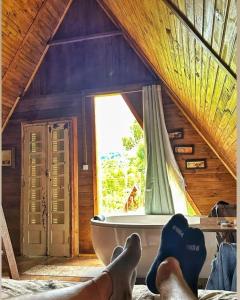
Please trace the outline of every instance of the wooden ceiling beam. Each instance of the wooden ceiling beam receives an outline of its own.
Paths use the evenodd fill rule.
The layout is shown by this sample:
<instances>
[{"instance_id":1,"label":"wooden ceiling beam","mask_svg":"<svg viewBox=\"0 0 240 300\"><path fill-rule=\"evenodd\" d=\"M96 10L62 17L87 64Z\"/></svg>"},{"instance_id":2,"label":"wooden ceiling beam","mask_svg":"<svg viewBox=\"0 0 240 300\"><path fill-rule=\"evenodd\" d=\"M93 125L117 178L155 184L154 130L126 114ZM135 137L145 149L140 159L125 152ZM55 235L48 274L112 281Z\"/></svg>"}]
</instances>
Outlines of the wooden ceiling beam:
<instances>
[{"instance_id":1,"label":"wooden ceiling beam","mask_svg":"<svg viewBox=\"0 0 240 300\"><path fill-rule=\"evenodd\" d=\"M191 33L200 43L202 47L208 51L216 62L236 81L237 77L236 73L232 71L228 64L225 63L225 62L211 46L206 42L202 36L195 28L182 12L178 9L174 3L169 0L163 0L163 1L166 5L175 15L180 21Z\"/></svg>"},{"instance_id":2,"label":"wooden ceiling beam","mask_svg":"<svg viewBox=\"0 0 240 300\"><path fill-rule=\"evenodd\" d=\"M116 31L107 32L92 34L81 36L69 38L52 40L48 42L48 45L51 46L65 45L66 44L76 43L93 40L107 38L118 36L122 35L122 32L118 30L114 30Z\"/></svg>"}]
</instances>

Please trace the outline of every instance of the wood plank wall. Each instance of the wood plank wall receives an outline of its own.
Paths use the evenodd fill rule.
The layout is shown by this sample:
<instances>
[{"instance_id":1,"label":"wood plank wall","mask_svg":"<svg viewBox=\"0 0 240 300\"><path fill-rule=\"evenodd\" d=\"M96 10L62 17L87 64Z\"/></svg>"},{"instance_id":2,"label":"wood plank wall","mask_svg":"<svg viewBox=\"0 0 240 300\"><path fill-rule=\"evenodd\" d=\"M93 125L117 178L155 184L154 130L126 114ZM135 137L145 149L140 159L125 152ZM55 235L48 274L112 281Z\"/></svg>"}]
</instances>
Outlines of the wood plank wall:
<instances>
[{"instance_id":1,"label":"wood plank wall","mask_svg":"<svg viewBox=\"0 0 240 300\"><path fill-rule=\"evenodd\" d=\"M164 94L164 106L167 130L171 130L175 128L184 128L184 140L173 140L172 143L173 147L178 144L194 144L194 155L175 155L176 158L181 171L185 179L187 190L190 196L199 210L203 215L207 215L215 203L220 200L225 200L231 203L236 203L236 181L225 167L218 157L217 157L206 143L191 125L183 115L167 94ZM191 159L194 158L207 158L207 168L200 170L186 170L185 165L185 159Z\"/></svg>"},{"instance_id":2,"label":"wood plank wall","mask_svg":"<svg viewBox=\"0 0 240 300\"><path fill-rule=\"evenodd\" d=\"M20 233L21 164L21 122L26 121L34 121L48 118L77 117L78 123L79 174L78 188L79 190L79 243L81 252L92 252L92 247L90 233L89 219L94 215L94 209L92 151L92 134L91 119L94 120L92 103L90 99L85 102L86 118L86 127L83 123L83 104L79 96L74 95L70 96L62 95L26 99L20 104L5 130L3 136L3 146L16 147L16 168L3 168L3 205L7 220L15 252L19 255ZM202 214L207 214L212 206L218 201L223 199L232 203L236 203L236 182L213 152L184 117L166 93L164 93L164 107L166 122L168 130L179 128L184 128L184 140L175 140L172 144L195 144L195 155L187 156L180 155L176 156L179 165L187 184L187 190L189 194ZM187 158L207 158L208 169L202 170L189 171L185 169L184 160ZM141 96L134 93L132 104L136 109L142 118L142 109ZM89 171L82 171L81 166L86 163L85 158L86 150L88 158ZM84 138L85 133L87 145L84 145Z\"/></svg>"},{"instance_id":3,"label":"wood plank wall","mask_svg":"<svg viewBox=\"0 0 240 300\"><path fill-rule=\"evenodd\" d=\"M171 140L172 146L180 144L193 144L195 149L194 154L192 155L175 155L179 166L187 185L186 189L195 204L199 210L201 214L206 215L208 214L212 206L219 200L225 200L231 203L236 203L236 180L231 175L219 159L183 115L171 99L164 89L162 89L163 95L163 101L166 125L168 131L179 128L183 128L184 132L184 138L177 140ZM186 170L185 165L185 159L196 159L199 158L207 158L207 168L202 170ZM131 102L138 114L141 119L143 115L142 108L142 104L141 93L137 94L128 94L128 98Z\"/></svg>"},{"instance_id":4,"label":"wood plank wall","mask_svg":"<svg viewBox=\"0 0 240 300\"><path fill-rule=\"evenodd\" d=\"M24 99L20 104L16 112L10 120L3 135L3 146L7 145L15 147L16 151L16 168L3 168L3 206L9 228L10 234L13 241L13 246L16 254L20 254L20 212L21 190L21 123L49 119L56 119L72 117L77 117L78 146L79 153L78 158L79 163L78 168L78 172L79 222L79 245L81 253L92 251L92 247L90 233L90 219L94 213L93 189L92 158L92 130L91 123L92 101L89 99L85 104L85 108L83 108L82 101L76 96L61 97L59 96L53 97L49 97L34 99ZM89 166L89 171L83 171L81 166L86 163L84 156L86 152L89 159L87 162ZM85 114L86 124L83 124L83 109L85 109ZM84 145L84 134L88 137ZM37 105L38 110L30 110Z\"/></svg>"}]
</instances>

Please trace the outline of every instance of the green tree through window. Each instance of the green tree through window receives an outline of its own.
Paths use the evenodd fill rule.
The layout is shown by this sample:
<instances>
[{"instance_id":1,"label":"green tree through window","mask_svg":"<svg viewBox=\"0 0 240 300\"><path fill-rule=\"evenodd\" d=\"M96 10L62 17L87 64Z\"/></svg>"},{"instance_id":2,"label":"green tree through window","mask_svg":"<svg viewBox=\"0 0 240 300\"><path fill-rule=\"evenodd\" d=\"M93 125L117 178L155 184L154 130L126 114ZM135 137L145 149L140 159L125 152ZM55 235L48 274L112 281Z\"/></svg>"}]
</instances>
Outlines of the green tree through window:
<instances>
[{"instance_id":1,"label":"green tree through window","mask_svg":"<svg viewBox=\"0 0 240 300\"><path fill-rule=\"evenodd\" d=\"M114 155L101 160L102 178L102 189L101 193L102 199L102 212L107 214L114 213L121 213L129 211L133 211L142 210L144 203L145 167L144 144L143 131L136 119L131 126L129 136L122 137L122 143L124 150L124 154L120 156Z\"/></svg>"}]
</instances>

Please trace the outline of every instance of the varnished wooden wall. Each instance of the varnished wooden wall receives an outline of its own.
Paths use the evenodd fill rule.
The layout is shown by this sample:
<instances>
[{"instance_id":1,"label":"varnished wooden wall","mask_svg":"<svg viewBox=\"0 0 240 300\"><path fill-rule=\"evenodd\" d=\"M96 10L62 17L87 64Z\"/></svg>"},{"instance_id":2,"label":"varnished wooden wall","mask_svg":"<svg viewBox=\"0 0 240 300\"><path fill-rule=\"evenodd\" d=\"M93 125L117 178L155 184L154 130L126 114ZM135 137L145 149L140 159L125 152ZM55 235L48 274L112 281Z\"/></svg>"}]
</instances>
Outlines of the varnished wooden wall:
<instances>
[{"instance_id":1,"label":"varnished wooden wall","mask_svg":"<svg viewBox=\"0 0 240 300\"><path fill-rule=\"evenodd\" d=\"M194 155L185 155L175 154L175 156L186 183L186 189L201 214L207 215L215 203L220 200L225 200L231 203L236 203L236 181L224 166L220 160L183 115L171 99L164 88L162 89L163 95L163 101L165 118L167 130L170 131L174 129L183 128L184 132L184 138L170 141L174 149L174 145L190 144L194 145ZM187 170L185 167L185 159L197 159L199 158L207 158L207 168L200 170ZM141 93L137 94L128 95L128 98L141 119L143 115Z\"/></svg>"},{"instance_id":2,"label":"varnished wooden wall","mask_svg":"<svg viewBox=\"0 0 240 300\"><path fill-rule=\"evenodd\" d=\"M83 94L95 90L108 91L117 89L115 88L156 82L157 78L146 68L136 54L128 45L121 35L101 39L50 47L25 97L20 101L3 134L3 145L16 147L16 168L3 168L3 205L15 251L18 255L20 251L20 212L21 190L21 122L27 122L40 120L73 117L77 117L78 135L78 152L79 173L78 184L79 206L79 243L80 253L93 251L90 234L90 219L94 213L94 206L92 144L92 125L94 120L92 103L90 98L83 99ZM91 34L105 32L110 32L117 29L98 6L94 0L75 0L54 39L55 40L64 39ZM86 163L89 165L89 171L83 171L81 166ZM86 162L86 151L89 160ZM83 136L87 136L86 144Z\"/></svg>"},{"instance_id":3,"label":"varnished wooden wall","mask_svg":"<svg viewBox=\"0 0 240 300\"><path fill-rule=\"evenodd\" d=\"M201 213L202 214L207 215L214 204L220 200L225 200L232 203L236 203L236 181L225 167L218 157L213 152L211 149L186 119L177 107L167 94L163 94L165 116L167 129L170 130L177 128L184 128L184 140L173 140L171 145L184 144L194 144L194 155L175 155L176 158L181 171L184 176L187 187L186 188L190 196ZM187 170L185 167L185 159L191 159L194 158L207 158L207 168L200 170Z\"/></svg>"}]
</instances>

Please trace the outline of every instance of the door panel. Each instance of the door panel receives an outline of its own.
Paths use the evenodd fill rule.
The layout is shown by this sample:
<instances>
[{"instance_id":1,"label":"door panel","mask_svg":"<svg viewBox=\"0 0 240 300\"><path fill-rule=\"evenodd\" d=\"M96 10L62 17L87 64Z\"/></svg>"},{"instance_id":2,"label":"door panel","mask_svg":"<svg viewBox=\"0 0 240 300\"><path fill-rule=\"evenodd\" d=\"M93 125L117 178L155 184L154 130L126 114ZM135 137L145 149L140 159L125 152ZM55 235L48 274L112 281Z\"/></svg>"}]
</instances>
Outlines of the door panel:
<instances>
[{"instance_id":1,"label":"door panel","mask_svg":"<svg viewBox=\"0 0 240 300\"><path fill-rule=\"evenodd\" d=\"M46 243L47 239L47 230L46 207L46 182L44 174L46 169L46 160L45 149L46 145L45 132L45 127L34 125L36 126L28 126L24 127L23 163L24 172L23 173L23 217L23 254L28 256L43 255L47 255L47 247Z\"/></svg>"},{"instance_id":2,"label":"door panel","mask_svg":"<svg viewBox=\"0 0 240 300\"><path fill-rule=\"evenodd\" d=\"M23 204L23 230L24 234L23 247L23 254L29 256L47 255L54 256L70 256L70 242L69 233L70 230L69 217L70 212L69 207L70 196L69 185L69 122L60 122L58 123L48 123L36 125L28 125L24 126L24 136L23 155L24 161L23 165L24 169Z\"/></svg>"},{"instance_id":3,"label":"door panel","mask_svg":"<svg viewBox=\"0 0 240 300\"><path fill-rule=\"evenodd\" d=\"M69 123L55 123L49 125L49 159L50 157L49 165L50 169L49 184L49 199L52 199L49 203L49 232L50 236L49 243L49 255L62 256L69 256L70 249L69 228L69 156Z\"/></svg>"}]
</instances>

